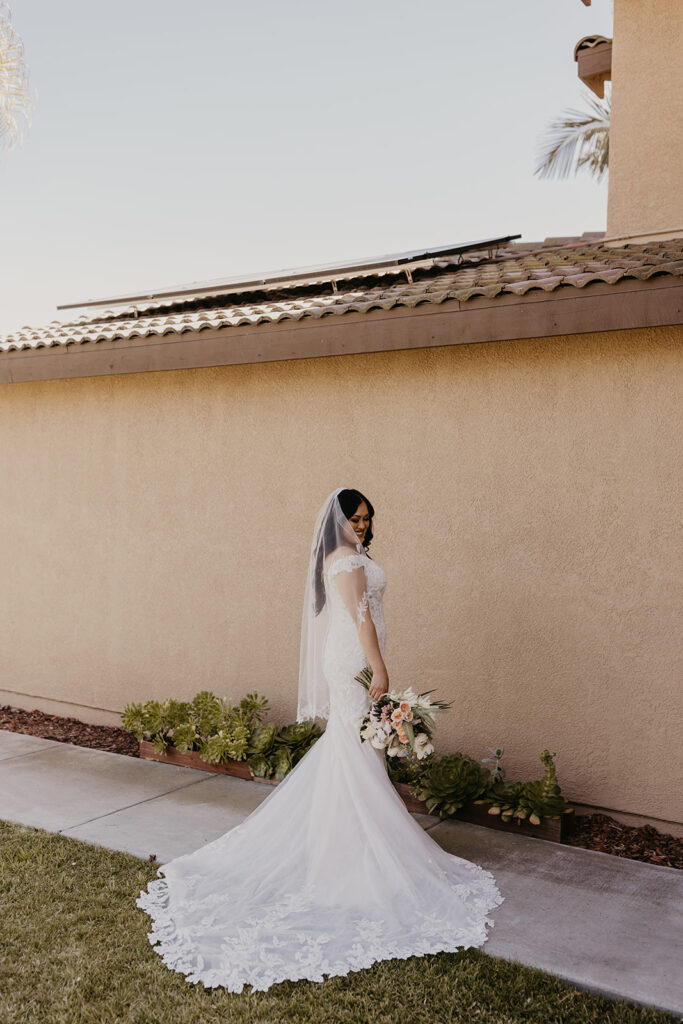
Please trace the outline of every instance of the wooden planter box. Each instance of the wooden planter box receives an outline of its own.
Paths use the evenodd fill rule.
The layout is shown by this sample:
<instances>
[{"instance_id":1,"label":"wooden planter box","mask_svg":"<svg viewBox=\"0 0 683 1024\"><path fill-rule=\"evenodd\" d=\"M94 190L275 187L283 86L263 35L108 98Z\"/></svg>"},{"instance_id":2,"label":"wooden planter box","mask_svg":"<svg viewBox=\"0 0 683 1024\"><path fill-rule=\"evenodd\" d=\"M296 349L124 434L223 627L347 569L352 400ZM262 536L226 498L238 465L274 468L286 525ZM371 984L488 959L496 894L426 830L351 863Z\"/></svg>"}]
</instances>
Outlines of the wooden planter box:
<instances>
[{"instance_id":1,"label":"wooden planter box","mask_svg":"<svg viewBox=\"0 0 683 1024\"><path fill-rule=\"evenodd\" d=\"M542 819L541 824L536 826L525 820L514 819L507 823L501 820L500 815L492 815L488 813L490 805L481 805L470 803L463 806L454 817L446 820L458 820L515 834L539 838L557 842L563 842L568 833L568 821L573 815L563 815L557 819ZM413 796L407 783L393 783L409 810L417 813L430 814L425 803Z\"/></svg>"},{"instance_id":2,"label":"wooden planter box","mask_svg":"<svg viewBox=\"0 0 683 1024\"><path fill-rule=\"evenodd\" d=\"M500 817L488 814L488 805L467 804L451 820L459 820L482 826L516 834L544 839L561 843L569 833L571 815L564 815L556 820L543 819L539 826L535 826L526 821L503 822ZM170 746L164 754L157 753L149 741L140 741L140 757L165 763L174 764L220 774L225 774L269 785L277 785L281 780L273 778L260 778L252 774L246 761L229 760L223 763L211 764L202 760L197 752L182 753ZM428 814L438 820L438 815L430 814L425 803L413 797L407 783L394 783L395 788L404 801L408 810L417 813Z\"/></svg>"},{"instance_id":3,"label":"wooden planter box","mask_svg":"<svg viewBox=\"0 0 683 1024\"><path fill-rule=\"evenodd\" d=\"M193 768L215 773L231 775L246 779L252 779L253 777L246 761L238 761L231 759L223 763L211 764L202 760L197 752L180 753L175 747L169 747L166 753L160 754L155 751L152 743L144 740L140 742L140 758L147 759Z\"/></svg>"}]
</instances>

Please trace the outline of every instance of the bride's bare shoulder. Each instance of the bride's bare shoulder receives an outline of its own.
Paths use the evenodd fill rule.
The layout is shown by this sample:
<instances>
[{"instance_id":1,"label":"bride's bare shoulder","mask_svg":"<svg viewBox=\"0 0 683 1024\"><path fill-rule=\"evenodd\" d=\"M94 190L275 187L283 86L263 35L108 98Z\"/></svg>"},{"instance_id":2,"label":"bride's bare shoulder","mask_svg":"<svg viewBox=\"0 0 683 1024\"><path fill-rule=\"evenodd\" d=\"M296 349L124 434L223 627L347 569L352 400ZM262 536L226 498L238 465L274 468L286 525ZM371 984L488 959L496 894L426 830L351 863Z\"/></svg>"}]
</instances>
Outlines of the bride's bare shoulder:
<instances>
[{"instance_id":1,"label":"bride's bare shoulder","mask_svg":"<svg viewBox=\"0 0 683 1024\"><path fill-rule=\"evenodd\" d=\"M357 549L349 545L341 545L328 554L325 558L325 570L327 571L333 562L337 561L340 558L345 556L359 553Z\"/></svg>"}]
</instances>

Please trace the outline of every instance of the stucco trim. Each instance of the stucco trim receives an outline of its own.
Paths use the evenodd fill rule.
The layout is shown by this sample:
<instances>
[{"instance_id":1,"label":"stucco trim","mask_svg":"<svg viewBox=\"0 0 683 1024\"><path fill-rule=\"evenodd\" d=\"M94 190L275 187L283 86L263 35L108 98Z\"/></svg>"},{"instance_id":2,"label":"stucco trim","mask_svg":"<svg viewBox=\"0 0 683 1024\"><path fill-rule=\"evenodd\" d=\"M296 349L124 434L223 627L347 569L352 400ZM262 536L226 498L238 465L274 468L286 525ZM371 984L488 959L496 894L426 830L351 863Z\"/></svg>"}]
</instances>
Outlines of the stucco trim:
<instances>
[{"instance_id":1,"label":"stucco trim","mask_svg":"<svg viewBox=\"0 0 683 1024\"><path fill-rule=\"evenodd\" d=\"M616 235L603 238L600 243L609 247L621 247L625 244L646 244L649 242L656 242L680 239L683 235L683 226L678 226L639 234L635 236L627 235Z\"/></svg>"},{"instance_id":2,"label":"stucco trim","mask_svg":"<svg viewBox=\"0 0 683 1024\"><path fill-rule=\"evenodd\" d=\"M671 325L683 323L683 284L676 278L657 277L642 281L628 279L615 284L592 283L579 290L566 286L551 293L536 290L521 297L509 294L490 299L479 295L465 301L449 300L436 307L427 302L416 308L402 307L299 321L284 321L272 324L189 331L185 334L92 342L8 352L0 358L0 381L10 383L253 363L535 338Z\"/></svg>"}]
</instances>

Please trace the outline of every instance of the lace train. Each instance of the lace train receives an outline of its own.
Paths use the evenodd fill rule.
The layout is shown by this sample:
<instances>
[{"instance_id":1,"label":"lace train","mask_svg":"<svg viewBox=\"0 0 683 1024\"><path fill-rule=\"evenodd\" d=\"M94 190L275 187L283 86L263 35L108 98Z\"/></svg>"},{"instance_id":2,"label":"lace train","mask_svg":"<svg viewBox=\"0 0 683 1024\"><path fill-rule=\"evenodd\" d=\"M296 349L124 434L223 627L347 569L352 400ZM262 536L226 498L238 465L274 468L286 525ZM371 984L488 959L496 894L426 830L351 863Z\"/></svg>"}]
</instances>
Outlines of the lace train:
<instances>
[{"instance_id":1,"label":"lace train","mask_svg":"<svg viewBox=\"0 0 683 1024\"><path fill-rule=\"evenodd\" d=\"M326 733L248 819L213 842L158 869L159 878L140 894L136 904L150 915L154 924L148 938L168 968L183 974L189 982L241 992L246 984L261 992L282 980L317 980L367 968L377 961L478 946L485 942L488 913L502 902L492 875L480 867L442 850L409 814L389 780L377 750L359 741L343 719L331 720Z\"/></svg>"},{"instance_id":2,"label":"lace train","mask_svg":"<svg viewBox=\"0 0 683 1024\"><path fill-rule=\"evenodd\" d=\"M454 884L450 890L460 899L470 898L470 905L479 912L479 919L466 930L456 927L446 928L435 912L417 916L411 931L400 940L384 940L382 922L359 914L350 920L347 913L338 913L339 921L328 919L328 931L317 936L313 930L320 917L320 909L304 894L292 894L256 917L246 918L234 935L225 939L221 945L222 959L218 966L208 967L196 944L177 927L168 908L168 887L164 879L151 882L136 903L153 918L153 930L147 935L167 967L184 975L187 981L207 987L225 987L230 993L241 993L245 985L251 985L253 991L266 991L273 985L286 980L323 982L326 977L342 976L367 968L380 961L395 958L400 959L482 945L486 939L486 926L494 924L485 914L503 902L492 876L482 871L482 878L473 885ZM343 927L346 949L342 956L330 957L326 949Z\"/></svg>"}]
</instances>

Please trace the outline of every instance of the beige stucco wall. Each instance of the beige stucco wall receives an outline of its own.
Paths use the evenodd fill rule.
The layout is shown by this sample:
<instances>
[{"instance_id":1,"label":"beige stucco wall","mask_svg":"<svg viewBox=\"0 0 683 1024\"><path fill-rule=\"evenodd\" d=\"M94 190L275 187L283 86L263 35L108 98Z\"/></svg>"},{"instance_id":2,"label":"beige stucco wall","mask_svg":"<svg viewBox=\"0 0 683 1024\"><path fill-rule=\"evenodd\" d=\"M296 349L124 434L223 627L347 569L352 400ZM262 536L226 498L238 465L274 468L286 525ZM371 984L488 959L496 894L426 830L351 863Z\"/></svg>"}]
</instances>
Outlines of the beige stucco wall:
<instances>
[{"instance_id":1,"label":"beige stucco wall","mask_svg":"<svg viewBox=\"0 0 683 1024\"><path fill-rule=\"evenodd\" d=\"M337 486L356 486L369 495L377 510L372 555L387 571L388 666L392 683L432 688L456 703L437 731L440 751L460 749L480 759L488 746L503 744L509 775L540 776L539 752L547 746L555 752L564 791L579 802L683 821L679 776L681 645L681 330L659 328L628 332L0 386L1 580L0 701L113 723L127 701L172 695L186 698L205 687L235 698L254 688L267 695L281 721L295 716L301 602L313 520L322 499Z\"/></svg>"},{"instance_id":2,"label":"beige stucco wall","mask_svg":"<svg viewBox=\"0 0 683 1024\"><path fill-rule=\"evenodd\" d=\"M683 3L679 0L614 0L614 33L612 67L612 109L610 139L610 173L607 222L607 237L627 236L634 240L657 239L680 236L683 232L683 26Z\"/></svg>"}]
</instances>

